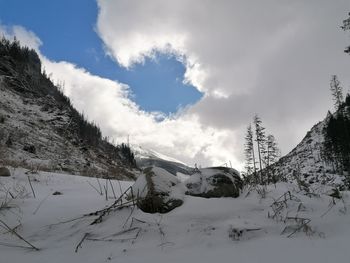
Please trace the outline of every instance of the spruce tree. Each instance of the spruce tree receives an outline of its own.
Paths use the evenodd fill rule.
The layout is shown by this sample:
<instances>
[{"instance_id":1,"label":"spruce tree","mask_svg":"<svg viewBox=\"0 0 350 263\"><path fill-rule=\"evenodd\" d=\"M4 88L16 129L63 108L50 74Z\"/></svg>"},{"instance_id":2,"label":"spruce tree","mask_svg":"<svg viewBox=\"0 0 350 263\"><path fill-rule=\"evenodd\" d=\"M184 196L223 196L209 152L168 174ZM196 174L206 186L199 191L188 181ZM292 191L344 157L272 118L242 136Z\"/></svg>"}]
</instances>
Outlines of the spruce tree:
<instances>
[{"instance_id":1,"label":"spruce tree","mask_svg":"<svg viewBox=\"0 0 350 263\"><path fill-rule=\"evenodd\" d=\"M333 164L335 172L342 174L346 170L349 175L350 169L350 133L349 135L350 128L350 124L349 111L350 101L347 96L346 102L340 105L338 110L334 114L328 113L327 123L324 129L324 140L322 154L324 160Z\"/></svg>"},{"instance_id":2,"label":"spruce tree","mask_svg":"<svg viewBox=\"0 0 350 263\"><path fill-rule=\"evenodd\" d=\"M254 122L256 139L255 140L257 143L258 157L259 161L259 165L260 171L259 170L260 176L260 183L263 183L263 155L266 151L265 145L266 141L265 129L262 125L262 122L259 116L257 115L255 115L253 122Z\"/></svg>"},{"instance_id":3,"label":"spruce tree","mask_svg":"<svg viewBox=\"0 0 350 263\"><path fill-rule=\"evenodd\" d=\"M338 79L336 75L332 75L330 83L330 89L333 97L334 105L336 110L339 110L344 101L342 88Z\"/></svg>"},{"instance_id":4,"label":"spruce tree","mask_svg":"<svg viewBox=\"0 0 350 263\"><path fill-rule=\"evenodd\" d=\"M274 136L270 134L270 135L267 136L266 145L266 149L265 160L267 175L267 181L268 183L271 182L271 172L270 165L271 165L276 162L278 158L280 155L280 151L277 144L276 140Z\"/></svg>"},{"instance_id":5,"label":"spruce tree","mask_svg":"<svg viewBox=\"0 0 350 263\"><path fill-rule=\"evenodd\" d=\"M266 146L266 150L265 159L266 166L269 166L275 162L279 156L279 150L278 145L274 136L270 134L270 135L267 136Z\"/></svg>"},{"instance_id":6,"label":"spruce tree","mask_svg":"<svg viewBox=\"0 0 350 263\"><path fill-rule=\"evenodd\" d=\"M247 130L245 140L245 148L244 148L246 163L246 171L247 175L255 174L254 175L255 178L256 174L256 164L255 159L254 146L253 133L251 125L250 124L247 128Z\"/></svg>"}]
</instances>

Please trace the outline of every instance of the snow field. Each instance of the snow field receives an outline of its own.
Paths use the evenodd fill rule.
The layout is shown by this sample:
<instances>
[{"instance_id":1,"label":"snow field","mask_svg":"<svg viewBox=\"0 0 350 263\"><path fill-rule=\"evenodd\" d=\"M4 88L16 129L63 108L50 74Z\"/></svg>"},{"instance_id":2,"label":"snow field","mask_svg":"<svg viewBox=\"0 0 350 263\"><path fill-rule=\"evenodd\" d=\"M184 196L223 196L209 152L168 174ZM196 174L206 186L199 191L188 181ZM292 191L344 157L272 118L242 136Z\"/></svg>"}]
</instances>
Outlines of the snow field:
<instances>
[{"instance_id":1,"label":"snow field","mask_svg":"<svg viewBox=\"0 0 350 263\"><path fill-rule=\"evenodd\" d=\"M9 208L0 208L0 219L11 227L17 227L15 231L41 250L28 249L28 245L0 226L0 263L23 262L29 263L64 262L160 262L236 262L240 263L267 262L349 262L350 220L350 203L349 192L342 192L343 200L334 200L328 196L330 189L323 187L316 189L314 197L310 197L299 191L297 185L283 183L267 186L265 199L255 190L245 189L239 198L218 198L206 199L197 197L185 196L183 205L167 214L147 214L138 209L126 208L113 211L104 217L101 223L90 225L97 216L83 216L89 213L102 209L115 201L110 185L112 183L116 196L131 186L133 182L120 181L121 191L117 181L100 179L53 173L25 174L26 169L11 169L13 177L0 178L0 199L3 203L8 190L17 197L13 200L7 193L6 204ZM302 228L293 234L300 225L288 217L306 218L311 220L309 224L310 228ZM275 219L271 218L275 213L271 206L277 200L281 209ZM36 197L34 199L28 180L29 175ZM108 186L108 201L103 189ZM77 246L86 234L81 247ZM58 190L62 195L51 195ZM99 194L99 181L103 194Z\"/></svg>"}]
</instances>

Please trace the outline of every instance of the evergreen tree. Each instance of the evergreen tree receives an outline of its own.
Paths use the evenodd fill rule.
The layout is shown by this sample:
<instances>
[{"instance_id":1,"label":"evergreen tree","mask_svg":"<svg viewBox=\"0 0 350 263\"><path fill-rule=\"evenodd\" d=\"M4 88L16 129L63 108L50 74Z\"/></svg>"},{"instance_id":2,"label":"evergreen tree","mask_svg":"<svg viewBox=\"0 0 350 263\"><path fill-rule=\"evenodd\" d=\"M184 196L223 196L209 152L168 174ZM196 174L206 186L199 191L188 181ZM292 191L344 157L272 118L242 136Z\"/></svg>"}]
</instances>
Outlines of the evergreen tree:
<instances>
[{"instance_id":1,"label":"evergreen tree","mask_svg":"<svg viewBox=\"0 0 350 263\"><path fill-rule=\"evenodd\" d=\"M256 175L256 164L255 159L254 146L253 133L251 125L250 124L247 128L247 130L245 140L245 148L244 148L246 163L246 171L247 175L251 175L252 174Z\"/></svg>"},{"instance_id":2,"label":"evergreen tree","mask_svg":"<svg viewBox=\"0 0 350 263\"><path fill-rule=\"evenodd\" d=\"M270 135L267 136L266 145L266 149L265 160L266 166L269 166L274 163L278 159L280 151L279 150L278 145L274 136L270 134Z\"/></svg>"},{"instance_id":3,"label":"evergreen tree","mask_svg":"<svg viewBox=\"0 0 350 263\"><path fill-rule=\"evenodd\" d=\"M280 151L278 147L278 145L274 136L270 134L270 135L267 136L266 145L266 149L265 160L267 176L267 181L268 183L271 182L271 172L270 165L271 165L276 162L280 155Z\"/></svg>"},{"instance_id":4,"label":"evergreen tree","mask_svg":"<svg viewBox=\"0 0 350 263\"><path fill-rule=\"evenodd\" d=\"M334 105L336 110L340 109L341 106L343 102L344 101L342 88L338 79L336 75L332 75L330 83L330 89L333 97Z\"/></svg>"},{"instance_id":5,"label":"evergreen tree","mask_svg":"<svg viewBox=\"0 0 350 263\"><path fill-rule=\"evenodd\" d=\"M129 146L129 145L122 143L122 144L118 146L120 150L121 158L131 167L136 167L136 162L135 157L133 152Z\"/></svg>"},{"instance_id":6,"label":"evergreen tree","mask_svg":"<svg viewBox=\"0 0 350 263\"><path fill-rule=\"evenodd\" d=\"M350 100L348 95L346 101L340 106L338 111L333 114L329 113L328 118L326 125L324 129L324 137L325 139L323 144L322 153L323 159L333 164L335 172L342 173L346 170L349 175L350 169L350 133L349 135L350 127L350 121L349 114Z\"/></svg>"},{"instance_id":7,"label":"evergreen tree","mask_svg":"<svg viewBox=\"0 0 350 263\"><path fill-rule=\"evenodd\" d=\"M277 161L280 155L280 151L277 144L275 137L271 134L266 137L265 129L259 116L255 115L253 119L253 123L254 127L252 129L252 125L249 125L246 132L244 148L246 169L248 180L257 183L264 184L269 183L273 180L272 176L270 166ZM256 166L256 163L259 163L259 167Z\"/></svg>"},{"instance_id":8,"label":"evergreen tree","mask_svg":"<svg viewBox=\"0 0 350 263\"><path fill-rule=\"evenodd\" d=\"M262 184L263 180L263 155L266 151L266 147L265 146L266 140L265 129L262 125L262 122L259 116L257 115L255 115L253 122L254 122L256 139L255 140L257 143L258 157L259 161L259 165L260 171L259 170L260 176L260 181Z\"/></svg>"}]
</instances>

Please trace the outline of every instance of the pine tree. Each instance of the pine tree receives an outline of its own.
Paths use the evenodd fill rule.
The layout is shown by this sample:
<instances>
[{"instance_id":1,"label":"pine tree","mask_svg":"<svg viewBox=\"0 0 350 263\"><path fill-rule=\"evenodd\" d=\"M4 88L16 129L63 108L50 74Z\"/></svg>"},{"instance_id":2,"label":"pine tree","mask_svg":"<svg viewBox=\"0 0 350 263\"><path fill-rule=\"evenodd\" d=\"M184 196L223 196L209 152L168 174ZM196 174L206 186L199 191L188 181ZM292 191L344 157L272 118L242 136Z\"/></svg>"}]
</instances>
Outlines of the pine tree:
<instances>
[{"instance_id":1,"label":"pine tree","mask_svg":"<svg viewBox=\"0 0 350 263\"><path fill-rule=\"evenodd\" d=\"M342 88L338 79L336 75L332 75L330 83L330 89L333 97L334 105L336 110L339 110L344 101Z\"/></svg>"},{"instance_id":2,"label":"pine tree","mask_svg":"<svg viewBox=\"0 0 350 263\"><path fill-rule=\"evenodd\" d=\"M327 123L324 129L324 135L325 139L323 144L322 153L323 159L333 164L335 172L342 174L345 169L349 174L350 170L350 135L348 131L350 131L350 119L348 114L349 112L349 105L346 103L350 103L349 98L346 101L337 112L333 115L329 113L327 119ZM347 113L345 110L342 109L347 109Z\"/></svg>"},{"instance_id":3,"label":"pine tree","mask_svg":"<svg viewBox=\"0 0 350 263\"><path fill-rule=\"evenodd\" d=\"M250 124L247 128L247 130L245 140L245 148L244 148L246 163L246 171L247 175L255 174L253 175L256 176L256 164L255 159L254 146L253 133L251 125Z\"/></svg>"},{"instance_id":4,"label":"pine tree","mask_svg":"<svg viewBox=\"0 0 350 263\"><path fill-rule=\"evenodd\" d=\"M260 183L263 183L263 155L266 151L265 145L266 141L265 129L262 125L262 122L259 116L257 115L255 115L254 119L253 123L254 122L256 138L258 154L260 171L259 170L260 176Z\"/></svg>"},{"instance_id":5,"label":"pine tree","mask_svg":"<svg viewBox=\"0 0 350 263\"><path fill-rule=\"evenodd\" d=\"M268 183L271 182L271 176L270 165L271 165L276 162L280 155L280 151L277 144L276 140L274 136L270 134L270 135L267 136L266 147L265 161L267 174L267 181Z\"/></svg>"},{"instance_id":6,"label":"pine tree","mask_svg":"<svg viewBox=\"0 0 350 263\"><path fill-rule=\"evenodd\" d=\"M278 145L274 136L270 134L270 135L267 136L266 146L266 150L265 161L266 165L269 166L275 162L279 156L279 150Z\"/></svg>"}]
</instances>

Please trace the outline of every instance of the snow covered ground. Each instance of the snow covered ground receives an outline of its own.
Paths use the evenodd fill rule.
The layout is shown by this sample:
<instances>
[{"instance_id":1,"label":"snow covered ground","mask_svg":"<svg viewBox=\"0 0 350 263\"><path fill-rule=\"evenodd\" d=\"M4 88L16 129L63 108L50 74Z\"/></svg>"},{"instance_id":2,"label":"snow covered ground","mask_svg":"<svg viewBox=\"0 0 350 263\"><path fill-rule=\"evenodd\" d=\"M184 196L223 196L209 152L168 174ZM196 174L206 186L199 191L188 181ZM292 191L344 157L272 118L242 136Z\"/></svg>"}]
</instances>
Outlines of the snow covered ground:
<instances>
[{"instance_id":1,"label":"snow covered ground","mask_svg":"<svg viewBox=\"0 0 350 263\"><path fill-rule=\"evenodd\" d=\"M3 203L0 213L0 219L28 241L40 250L30 249L26 243L11 233L0 222L0 263L88 262L94 263L101 262L175 262L237 262L241 263L266 262L309 262L349 262L350 256L349 244L350 240L350 192L342 192L343 199L332 200L326 187L320 187L308 196L295 185L282 183L269 186L265 192L262 188L245 190L239 198L216 198L208 199L186 196L183 205L167 214L146 214L138 209L126 208L114 211L104 216L102 222L90 225L98 216L83 216L112 204L115 200L110 184L112 183L116 196L129 187L133 182L120 182L120 188L117 181L98 180L102 189L108 187L108 201L104 194L99 194L100 189L97 179L69 175L50 173L29 174L36 197L34 198L24 169L11 169L13 176L8 178L0 178L0 204ZM62 195L53 195L57 191ZM16 198L12 198L8 191Z\"/></svg>"}]
</instances>

